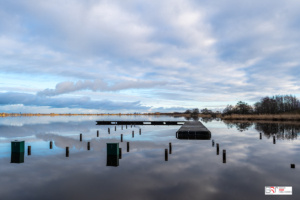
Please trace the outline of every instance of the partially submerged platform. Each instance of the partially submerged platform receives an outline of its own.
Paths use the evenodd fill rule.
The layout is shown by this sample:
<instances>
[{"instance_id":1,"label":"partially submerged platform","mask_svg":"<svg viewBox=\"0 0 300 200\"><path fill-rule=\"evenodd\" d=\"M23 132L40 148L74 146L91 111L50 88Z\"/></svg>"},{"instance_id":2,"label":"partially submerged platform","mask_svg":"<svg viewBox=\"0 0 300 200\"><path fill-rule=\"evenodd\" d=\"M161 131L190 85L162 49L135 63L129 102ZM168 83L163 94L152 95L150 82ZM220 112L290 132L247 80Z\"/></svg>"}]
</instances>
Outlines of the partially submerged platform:
<instances>
[{"instance_id":1,"label":"partially submerged platform","mask_svg":"<svg viewBox=\"0 0 300 200\"><path fill-rule=\"evenodd\" d=\"M95 121L98 123L95 125L182 125L180 129L176 132L176 138L179 139L185 139L192 140L190 139L199 140L210 140L211 138L211 132L199 121Z\"/></svg>"},{"instance_id":2,"label":"partially submerged platform","mask_svg":"<svg viewBox=\"0 0 300 200\"><path fill-rule=\"evenodd\" d=\"M98 123L95 125L182 125L186 122L184 121L95 121Z\"/></svg>"},{"instance_id":3,"label":"partially submerged platform","mask_svg":"<svg viewBox=\"0 0 300 200\"><path fill-rule=\"evenodd\" d=\"M184 123L184 124L176 133L176 138L181 139L189 139L210 140L211 138L211 132L199 121L188 121Z\"/></svg>"}]
</instances>

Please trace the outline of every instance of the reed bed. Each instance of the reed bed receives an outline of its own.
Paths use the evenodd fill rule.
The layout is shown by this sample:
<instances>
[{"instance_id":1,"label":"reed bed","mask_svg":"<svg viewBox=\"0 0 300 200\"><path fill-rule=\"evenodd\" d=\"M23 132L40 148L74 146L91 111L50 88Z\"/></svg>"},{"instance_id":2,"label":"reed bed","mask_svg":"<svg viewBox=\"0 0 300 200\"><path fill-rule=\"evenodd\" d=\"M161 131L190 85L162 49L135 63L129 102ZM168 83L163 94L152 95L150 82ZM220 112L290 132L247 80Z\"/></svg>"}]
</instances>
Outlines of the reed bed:
<instances>
[{"instance_id":1,"label":"reed bed","mask_svg":"<svg viewBox=\"0 0 300 200\"><path fill-rule=\"evenodd\" d=\"M271 120L278 121L276 120L283 121L287 121L285 120L292 121L300 121L300 114L278 114L272 115L268 114L254 115L247 115L235 114L231 114L233 115L228 115L221 117L223 121L224 120Z\"/></svg>"}]
</instances>

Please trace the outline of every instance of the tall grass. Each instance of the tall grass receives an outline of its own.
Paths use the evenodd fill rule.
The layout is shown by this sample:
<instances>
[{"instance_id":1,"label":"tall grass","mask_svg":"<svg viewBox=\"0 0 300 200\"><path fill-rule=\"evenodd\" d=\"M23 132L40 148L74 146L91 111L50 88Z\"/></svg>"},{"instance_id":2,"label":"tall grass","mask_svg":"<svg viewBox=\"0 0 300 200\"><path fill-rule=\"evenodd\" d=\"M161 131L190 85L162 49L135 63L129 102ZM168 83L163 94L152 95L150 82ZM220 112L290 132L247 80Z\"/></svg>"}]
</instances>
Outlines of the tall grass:
<instances>
[{"instance_id":1,"label":"tall grass","mask_svg":"<svg viewBox=\"0 0 300 200\"><path fill-rule=\"evenodd\" d=\"M275 114L273 115L269 114L253 115L249 115L231 114L233 115L228 115L221 117L224 120L299 120L300 122L300 114Z\"/></svg>"}]
</instances>

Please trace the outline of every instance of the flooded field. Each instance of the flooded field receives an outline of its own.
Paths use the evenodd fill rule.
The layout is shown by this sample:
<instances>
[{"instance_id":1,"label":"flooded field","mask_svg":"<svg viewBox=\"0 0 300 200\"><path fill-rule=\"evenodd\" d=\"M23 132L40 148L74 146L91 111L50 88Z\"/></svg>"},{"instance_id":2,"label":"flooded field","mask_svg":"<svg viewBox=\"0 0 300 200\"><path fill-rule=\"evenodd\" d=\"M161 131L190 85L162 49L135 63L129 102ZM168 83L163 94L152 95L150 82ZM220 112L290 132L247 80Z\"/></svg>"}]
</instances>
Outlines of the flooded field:
<instances>
[{"instance_id":1,"label":"flooded field","mask_svg":"<svg viewBox=\"0 0 300 200\"><path fill-rule=\"evenodd\" d=\"M0 199L122 199L126 200L191 199L270 199L275 197L265 195L265 186L293 186L293 196L276 196L276 199L300 199L300 177L300 142L296 135L300 132L300 124L295 122L274 123L264 122L235 122L204 119L199 120L211 131L211 139L202 140L193 138L177 139L176 132L182 125L159 126L146 125L124 126L106 125L96 125L97 120L170 120L179 121L188 119L183 118L135 116L91 117L14 117L0 118ZM25 155L11 155L11 141L25 141ZM106 143L118 143L122 151L122 155L112 157L108 156ZM226 160L223 159L223 150L226 150ZM65 147L69 147L69 153L67 158ZM28 156L28 146L32 147ZM82 141L79 140L82 132ZM120 141L123 133L123 142ZM167 148L167 157L164 153ZM96 136L99 129L99 137ZM219 152L216 151L219 144Z\"/></svg>"}]
</instances>

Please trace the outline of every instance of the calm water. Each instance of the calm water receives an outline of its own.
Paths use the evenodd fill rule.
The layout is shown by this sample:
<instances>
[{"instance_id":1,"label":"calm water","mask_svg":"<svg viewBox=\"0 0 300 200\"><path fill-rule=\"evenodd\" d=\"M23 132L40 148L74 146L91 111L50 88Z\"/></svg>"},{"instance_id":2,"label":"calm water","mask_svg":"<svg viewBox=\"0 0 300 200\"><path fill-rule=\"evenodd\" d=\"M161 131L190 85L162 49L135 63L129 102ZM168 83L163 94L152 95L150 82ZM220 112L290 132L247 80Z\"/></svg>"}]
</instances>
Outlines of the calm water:
<instances>
[{"instance_id":1,"label":"calm water","mask_svg":"<svg viewBox=\"0 0 300 200\"><path fill-rule=\"evenodd\" d=\"M204 120L203 124L211 131L215 145L212 147L212 140L177 140L174 134L181 126L136 126L127 128L119 126L114 131L114 126L96 126L96 120L185 120L184 118L148 117L78 117L38 117L0 118L0 199L121 199L125 200L176 199L270 199L275 197L264 195L264 187L273 185L278 186L293 186L293 196L276 196L276 199L300 199L300 180L300 142L297 138L300 129L300 125L296 123L233 123L218 121ZM106 143L118 141L123 154L118 167L107 166ZM11 142L15 140L25 140L25 151L24 163L19 164L11 163ZM170 141L172 145L172 153L168 155L168 161L165 161L165 149L169 148ZM223 163L222 152L226 148L226 163ZM27 156L27 146L32 146L31 155ZM216 143L220 144L220 155L216 153ZM65 157L67 145L70 149L69 157ZM83 142L79 141L79 133L83 133ZM91 143L91 150L87 151L87 142ZM49 148L49 141L53 141L53 149ZM273 144L273 135L276 135L276 144ZM127 153L127 142L130 142L130 149ZM120 134L123 134L123 142L120 142ZM296 168L292 169L290 164L295 164ZM118 161L108 160L111 164ZM96 133L98 129L100 133L98 138ZM111 127L111 134L106 130ZM261 140L258 132L262 133ZM141 127L142 133L138 135ZM132 138L132 130L135 134Z\"/></svg>"}]
</instances>

